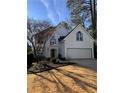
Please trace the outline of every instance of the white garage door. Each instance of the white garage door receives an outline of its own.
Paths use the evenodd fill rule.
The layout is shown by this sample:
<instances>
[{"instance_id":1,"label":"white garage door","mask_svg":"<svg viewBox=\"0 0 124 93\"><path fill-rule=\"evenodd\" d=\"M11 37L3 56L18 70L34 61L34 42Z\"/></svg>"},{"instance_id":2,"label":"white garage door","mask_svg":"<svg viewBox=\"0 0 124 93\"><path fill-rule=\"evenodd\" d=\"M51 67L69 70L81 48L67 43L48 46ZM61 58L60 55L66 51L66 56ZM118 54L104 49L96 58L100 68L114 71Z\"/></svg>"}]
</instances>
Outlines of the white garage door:
<instances>
[{"instance_id":1,"label":"white garage door","mask_svg":"<svg viewBox=\"0 0 124 93\"><path fill-rule=\"evenodd\" d=\"M67 57L70 58L91 58L92 57L92 53L91 48L79 48L81 49L77 48L68 48L67 51Z\"/></svg>"}]
</instances>

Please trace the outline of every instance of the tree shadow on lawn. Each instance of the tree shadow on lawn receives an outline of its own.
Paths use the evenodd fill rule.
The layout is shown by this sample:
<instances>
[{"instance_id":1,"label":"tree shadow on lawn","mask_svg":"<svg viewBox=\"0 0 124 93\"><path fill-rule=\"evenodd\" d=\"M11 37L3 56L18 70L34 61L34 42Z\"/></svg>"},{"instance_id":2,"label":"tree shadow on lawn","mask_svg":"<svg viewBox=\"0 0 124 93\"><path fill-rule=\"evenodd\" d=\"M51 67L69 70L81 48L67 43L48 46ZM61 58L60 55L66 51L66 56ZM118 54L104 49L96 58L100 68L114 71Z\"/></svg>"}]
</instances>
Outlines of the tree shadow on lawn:
<instances>
[{"instance_id":1,"label":"tree shadow on lawn","mask_svg":"<svg viewBox=\"0 0 124 93\"><path fill-rule=\"evenodd\" d=\"M69 71L62 69L56 68L54 69L61 73L65 75L71 74L72 75L78 76L84 78L89 79L88 77L92 77L92 79L90 78L90 80L95 81L97 80L93 78L96 78L96 75L92 75L94 74L90 75L87 71L88 74L84 73L86 74L83 73L81 74L70 71Z\"/></svg>"},{"instance_id":2,"label":"tree shadow on lawn","mask_svg":"<svg viewBox=\"0 0 124 93\"><path fill-rule=\"evenodd\" d=\"M78 92L74 90L62 82L63 81L59 78L57 76L53 71L49 71L50 75L51 73L52 79L53 77L56 82L57 82L58 90L59 91L61 92L59 93L66 93L64 92L71 93L78 93ZM61 85L62 86L64 90L61 89L59 85Z\"/></svg>"},{"instance_id":3,"label":"tree shadow on lawn","mask_svg":"<svg viewBox=\"0 0 124 93\"><path fill-rule=\"evenodd\" d=\"M33 83L39 82L41 84L33 86L32 89L38 88L38 87L43 88L43 91L41 93L48 93L47 89L48 87L51 87L46 84L46 83L43 82L43 79L47 80L47 81L49 81L50 83L53 83L56 84L56 86L57 88L56 88L56 92L55 93L79 93L75 91L76 91L69 87L65 84L57 76L57 75L53 72L52 71L48 71L50 76L51 76L52 79L53 79L53 81L43 76L43 75L38 75L38 74L34 73L35 75L40 76L38 77L33 80ZM40 78L39 78L40 77Z\"/></svg>"},{"instance_id":4,"label":"tree shadow on lawn","mask_svg":"<svg viewBox=\"0 0 124 93\"><path fill-rule=\"evenodd\" d=\"M88 76L78 74L76 73L65 70L60 69L56 69L58 72L72 79L76 82L77 85L81 87L89 93L91 93L93 92L86 88L89 87L93 89L97 90L97 86L96 85L89 82L84 81L78 78L77 77L77 76L91 81L96 82L96 80L90 79L86 77ZM94 77L94 76L93 75L93 77Z\"/></svg>"},{"instance_id":5,"label":"tree shadow on lawn","mask_svg":"<svg viewBox=\"0 0 124 93\"><path fill-rule=\"evenodd\" d=\"M75 82L76 86L79 86L80 87L88 93L95 93L91 90L89 89L97 90L97 88L96 83L94 84L90 82L88 82L84 80L84 81L80 79L81 78L87 79L87 80L91 81L96 82L96 76L95 75L91 75L85 74L82 73L82 75L78 73L73 72L62 69L59 69L55 68L54 70L58 71L57 72L62 74L66 77L71 79ZM40 81L40 86L38 87L45 86L41 88L44 88L44 92L42 93L48 93L46 88L50 87L46 85L48 84L43 83L42 80L43 79L44 79L52 83L56 84L57 89L57 93L80 93L76 91L65 84L63 82L65 81L62 81L62 78L57 77L60 76L53 71L51 70L48 71L47 71L50 76L51 76L52 80L40 74L32 72L32 74L34 74L40 77L40 79L34 79L34 82L38 81L39 83ZM88 77L92 77L93 78L88 78ZM34 86L37 87L39 86ZM79 76L80 78L78 78Z\"/></svg>"}]
</instances>

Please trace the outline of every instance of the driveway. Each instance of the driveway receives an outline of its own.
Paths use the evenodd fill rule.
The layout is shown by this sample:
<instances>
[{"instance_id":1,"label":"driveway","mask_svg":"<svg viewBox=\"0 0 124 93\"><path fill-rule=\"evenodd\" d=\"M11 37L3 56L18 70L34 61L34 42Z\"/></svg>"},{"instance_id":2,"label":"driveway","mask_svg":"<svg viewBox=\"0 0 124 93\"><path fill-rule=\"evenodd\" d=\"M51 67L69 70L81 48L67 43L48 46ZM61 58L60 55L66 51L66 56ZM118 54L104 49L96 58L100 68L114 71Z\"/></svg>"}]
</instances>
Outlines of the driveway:
<instances>
[{"instance_id":1,"label":"driveway","mask_svg":"<svg viewBox=\"0 0 124 93\"><path fill-rule=\"evenodd\" d=\"M74 59L72 60L71 58L70 62L76 63L78 65L88 68L92 69L96 71L97 71L97 60L95 59Z\"/></svg>"}]
</instances>

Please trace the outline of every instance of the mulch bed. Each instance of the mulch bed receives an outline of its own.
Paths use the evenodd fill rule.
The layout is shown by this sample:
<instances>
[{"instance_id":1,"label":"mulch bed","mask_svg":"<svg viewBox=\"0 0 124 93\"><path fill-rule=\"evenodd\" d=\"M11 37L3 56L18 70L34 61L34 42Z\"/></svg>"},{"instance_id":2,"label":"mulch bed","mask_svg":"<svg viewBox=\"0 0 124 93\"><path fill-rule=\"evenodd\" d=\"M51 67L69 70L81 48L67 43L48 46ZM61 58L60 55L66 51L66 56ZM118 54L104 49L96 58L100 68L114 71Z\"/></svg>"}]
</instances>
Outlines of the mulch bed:
<instances>
[{"instance_id":1,"label":"mulch bed","mask_svg":"<svg viewBox=\"0 0 124 93\"><path fill-rule=\"evenodd\" d=\"M38 63L34 63L28 70L27 68L27 73L30 74L35 73L39 73L45 71L46 71L60 67L74 64L75 63L67 62L63 63L59 63L45 62L40 62Z\"/></svg>"}]
</instances>

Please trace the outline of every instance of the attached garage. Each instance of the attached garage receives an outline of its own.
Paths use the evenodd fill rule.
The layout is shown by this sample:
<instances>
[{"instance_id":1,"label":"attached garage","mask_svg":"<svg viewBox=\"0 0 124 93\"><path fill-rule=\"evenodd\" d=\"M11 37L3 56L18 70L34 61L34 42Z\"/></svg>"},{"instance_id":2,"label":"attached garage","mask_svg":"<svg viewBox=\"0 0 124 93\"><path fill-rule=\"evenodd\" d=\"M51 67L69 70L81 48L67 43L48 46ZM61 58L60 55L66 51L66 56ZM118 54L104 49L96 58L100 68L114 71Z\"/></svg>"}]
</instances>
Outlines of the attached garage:
<instances>
[{"instance_id":1,"label":"attached garage","mask_svg":"<svg viewBox=\"0 0 124 93\"><path fill-rule=\"evenodd\" d=\"M67 58L77 59L86 58L92 58L92 49L90 48L67 48Z\"/></svg>"}]
</instances>

